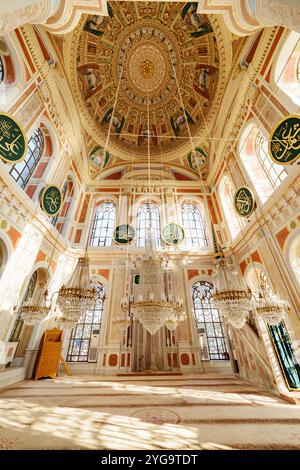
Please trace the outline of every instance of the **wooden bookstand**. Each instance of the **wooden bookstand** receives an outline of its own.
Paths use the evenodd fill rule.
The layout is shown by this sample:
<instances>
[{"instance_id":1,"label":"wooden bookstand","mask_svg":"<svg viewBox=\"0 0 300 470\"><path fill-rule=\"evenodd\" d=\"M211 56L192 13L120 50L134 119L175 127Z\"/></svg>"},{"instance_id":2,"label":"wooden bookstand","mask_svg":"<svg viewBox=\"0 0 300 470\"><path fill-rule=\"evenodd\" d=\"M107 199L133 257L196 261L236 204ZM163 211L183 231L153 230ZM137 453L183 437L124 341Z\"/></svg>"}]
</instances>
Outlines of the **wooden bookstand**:
<instances>
[{"instance_id":1,"label":"wooden bookstand","mask_svg":"<svg viewBox=\"0 0 300 470\"><path fill-rule=\"evenodd\" d=\"M42 377L46 377L55 378L57 374L59 363L61 361L68 375L71 375L71 371L67 366L61 355L62 345L62 330L56 328L45 331L42 338L40 348L35 365L34 375L34 379L37 380Z\"/></svg>"}]
</instances>

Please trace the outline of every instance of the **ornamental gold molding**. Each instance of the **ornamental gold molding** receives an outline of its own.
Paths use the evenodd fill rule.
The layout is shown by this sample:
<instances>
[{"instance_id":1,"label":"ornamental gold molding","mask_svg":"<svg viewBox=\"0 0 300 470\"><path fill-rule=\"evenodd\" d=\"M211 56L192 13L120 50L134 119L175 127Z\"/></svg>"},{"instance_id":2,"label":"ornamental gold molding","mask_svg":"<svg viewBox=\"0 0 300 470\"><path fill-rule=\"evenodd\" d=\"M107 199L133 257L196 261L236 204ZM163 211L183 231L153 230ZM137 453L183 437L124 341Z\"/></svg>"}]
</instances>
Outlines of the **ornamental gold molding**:
<instances>
[{"instance_id":1,"label":"ornamental gold molding","mask_svg":"<svg viewBox=\"0 0 300 470\"><path fill-rule=\"evenodd\" d=\"M294 3L289 0L256 0L252 1L251 8L247 0L199 0L197 12L209 14L222 14L230 31L240 36L248 35L262 28L276 25L280 25L295 31L300 32L300 7L296 7Z\"/></svg>"},{"instance_id":2,"label":"ornamental gold molding","mask_svg":"<svg viewBox=\"0 0 300 470\"><path fill-rule=\"evenodd\" d=\"M107 136L107 131L100 131L99 126L99 118L96 123L95 113L90 112L87 108L87 103L90 103L91 98L83 99L79 82L77 70L77 62L78 52L81 56L86 53L81 38L82 34L89 34L83 30L88 17L83 17L72 34L66 37L64 48L64 55L71 58L66 64L66 70L68 71L73 94L82 117L82 121L86 130L97 144L105 147ZM215 92L214 98L210 104L209 111L205 117L205 121L197 129L193 138L194 145L201 145L203 140L207 140L207 131L213 127L222 98L231 64L231 57L228 52L231 50L230 45L230 36L222 19L223 18L212 16L209 20L213 30L218 50L219 60L218 77L218 81ZM188 137L185 136L184 143L172 144L174 148L168 150L167 147L155 156L151 149L151 162L163 160L165 162L180 158L184 158L191 149L191 144ZM109 150L111 155L129 161L147 161L147 155L140 152L128 145L119 145L118 141L113 142L111 137L109 140ZM105 98L109 100L114 99L115 94L110 86L105 85ZM144 74L154 73L151 66L140 63L141 69ZM207 43L211 47L213 39L212 35L206 35ZM93 36L91 40L93 43Z\"/></svg>"}]
</instances>

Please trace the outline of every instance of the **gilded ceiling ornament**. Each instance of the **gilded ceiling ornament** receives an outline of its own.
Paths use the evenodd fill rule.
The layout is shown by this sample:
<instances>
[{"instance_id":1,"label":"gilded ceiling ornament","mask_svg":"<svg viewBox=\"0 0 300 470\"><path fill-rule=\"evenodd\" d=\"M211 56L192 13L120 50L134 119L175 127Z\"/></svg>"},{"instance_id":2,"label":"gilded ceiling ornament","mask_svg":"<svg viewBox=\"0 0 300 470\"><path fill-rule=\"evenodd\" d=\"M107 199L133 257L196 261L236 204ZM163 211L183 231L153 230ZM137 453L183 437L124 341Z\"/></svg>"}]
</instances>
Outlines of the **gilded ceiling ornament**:
<instances>
[{"instance_id":1,"label":"gilded ceiling ornament","mask_svg":"<svg viewBox=\"0 0 300 470\"><path fill-rule=\"evenodd\" d=\"M71 67L72 83L75 97L83 114L85 128L99 145L105 146L109 130L109 151L114 155L124 159L147 160L149 140L151 158L169 160L180 157L185 157L190 149L189 127L196 145L201 145L201 141L217 111L221 98L224 81L220 81L220 64L225 67L225 59L219 50L220 40L220 30L216 41L214 28L219 28L216 20L211 23L208 17L196 13L194 4L154 2L115 2L111 6L110 15L104 18L93 15L83 17L73 34L72 42L78 54L73 57ZM177 78L183 99L184 107L181 102L175 77Z\"/></svg>"}]
</instances>

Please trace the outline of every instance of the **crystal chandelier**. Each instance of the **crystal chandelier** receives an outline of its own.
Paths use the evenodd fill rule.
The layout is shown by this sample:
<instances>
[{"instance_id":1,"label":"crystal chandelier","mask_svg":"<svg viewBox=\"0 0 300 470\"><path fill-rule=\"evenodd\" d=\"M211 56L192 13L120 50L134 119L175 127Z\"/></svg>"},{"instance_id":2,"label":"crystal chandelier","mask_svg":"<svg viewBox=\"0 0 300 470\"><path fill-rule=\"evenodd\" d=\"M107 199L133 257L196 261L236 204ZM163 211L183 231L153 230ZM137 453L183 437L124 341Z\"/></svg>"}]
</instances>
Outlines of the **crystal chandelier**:
<instances>
[{"instance_id":1,"label":"crystal chandelier","mask_svg":"<svg viewBox=\"0 0 300 470\"><path fill-rule=\"evenodd\" d=\"M217 285L216 292L213 297L214 302L219 309L224 320L229 322L236 328L242 328L246 322L249 312L251 309L251 301L252 293L246 286L243 279L238 272L238 267L234 265L230 257L221 256L217 259L218 264Z\"/></svg>"},{"instance_id":2,"label":"crystal chandelier","mask_svg":"<svg viewBox=\"0 0 300 470\"><path fill-rule=\"evenodd\" d=\"M60 319L60 323L66 326L73 325L77 323L81 315L94 306L96 293L96 289L90 287L89 272L89 261L87 256L79 258L75 269L70 278L67 284L61 287L58 294L57 303L61 311L62 316Z\"/></svg>"},{"instance_id":3,"label":"crystal chandelier","mask_svg":"<svg viewBox=\"0 0 300 470\"><path fill-rule=\"evenodd\" d=\"M30 305L30 304L22 306L21 309L20 315L20 319L23 320L24 324L27 325L33 326L39 323L44 319L45 319L50 311L50 307L45 306L45 301L43 301L41 305Z\"/></svg>"},{"instance_id":4,"label":"crystal chandelier","mask_svg":"<svg viewBox=\"0 0 300 470\"><path fill-rule=\"evenodd\" d=\"M135 263L135 268L139 269L140 280L139 284L134 286L134 293L129 302L126 298L121 305L121 309L126 317L131 315L142 323L146 330L153 335L164 325L172 331L176 329L179 323L185 319L185 315L183 311L183 304L181 300L175 300L175 296L172 292L166 292L164 277L164 270L166 269L167 259L162 255L150 251L150 254L146 255Z\"/></svg>"},{"instance_id":5,"label":"crystal chandelier","mask_svg":"<svg viewBox=\"0 0 300 470\"><path fill-rule=\"evenodd\" d=\"M130 318L128 314L128 312L124 311L124 313L116 316L114 317L113 324L114 324L118 327L121 332L124 331L126 331L128 327L130 324ZM122 304L121 307L122 309Z\"/></svg>"},{"instance_id":6,"label":"crystal chandelier","mask_svg":"<svg viewBox=\"0 0 300 470\"><path fill-rule=\"evenodd\" d=\"M31 298L30 301L26 302L21 306L20 313L20 319L23 320L25 325L33 326L38 324L44 319L45 319L50 311L50 307L46 306L46 298L47 290L45 293L43 288L43 284L39 284L38 289L38 294L35 293L34 296L36 298L33 302Z\"/></svg>"},{"instance_id":7,"label":"crystal chandelier","mask_svg":"<svg viewBox=\"0 0 300 470\"><path fill-rule=\"evenodd\" d=\"M261 287L262 293L260 293L258 298L256 301L256 305L255 312L257 316L263 319L270 325L277 325L285 318L288 307L288 303L280 298L279 295L272 291Z\"/></svg>"}]
</instances>

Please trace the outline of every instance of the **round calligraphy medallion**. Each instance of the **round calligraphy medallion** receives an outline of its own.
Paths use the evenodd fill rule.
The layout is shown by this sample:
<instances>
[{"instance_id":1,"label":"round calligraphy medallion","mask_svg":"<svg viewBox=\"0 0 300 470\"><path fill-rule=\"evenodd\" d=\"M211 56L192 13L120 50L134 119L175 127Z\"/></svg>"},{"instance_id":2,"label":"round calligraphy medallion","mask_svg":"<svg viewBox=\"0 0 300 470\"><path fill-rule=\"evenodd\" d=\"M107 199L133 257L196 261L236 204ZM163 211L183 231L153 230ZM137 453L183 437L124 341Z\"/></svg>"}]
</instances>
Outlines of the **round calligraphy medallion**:
<instances>
[{"instance_id":1,"label":"round calligraphy medallion","mask_svg":"<svg viewBox=\"0 0 300 470\"><path fill-rule=\"evenodd\" d=\"M182 227L175 223L171 223L164 226L161 232L163 241L170 245L177 245L181 243L184 239L184 231Z\"/></svg>"},{"instance_id":2,"label":"round calligraphy medallion","mask_svg":"<svg viewBox=\"0 0 300 470\"><path fill-rule=\"evenodd\" d=\"M17 163L21 161L25 158L27 151L28 146L26 136L22 128L18 122L11 116L4 113L0 113L0 156L5 162L13 164Z\"/></svg>"},{"instance_id":3,"label":"round calligraphy medallion","mask_svg":"<svg viewBox=\"0 0 300 470\"><path fill-rule=\"evenodd\" d=\"M58 213L61 207L62 203L62 195L60 190L57 186L51 185L46 187L45 187L42 191L40 195L40 202L42 210L49 216L53 217L54 216Z\"/></svg>"},{"instance_id":4,"label":"round calligraphy medallion","mask_svg":"<svg viewBox=\"0 0 300 470\"><path fill-rule=\"evenodd\" d=\"M249 217L255 209L256 207L254 196L251 190L244 186L239 188L236 192L234 196L234 207L236 212L242 217Z\"/></svg>"},{"instance_id":5,"label":"round calligraphy medallion","mask_svg":"<svg viewBox=\"0 0 300 470\"><path fill-rule=\"evenodd\" d=\"M115 228L113 235L113 237L116 243L121 244L125 244L130 243L133 239L135 235L135 231L133 227L131 225L125 224L121 224Z\"/></svg>"},{"instance_id":6,"label":"round calligraphy medallion","mask_svg":"<svg viewBox=\"0 0 300 470\"><path fill-rule=\"evenodd\" d=\"M287 165L291 164L300 157L300 115L288 115L278 123L271 133L269 143L269 152L270 156L274 162L280 165Z\"/></svg>"}]
</instances>

